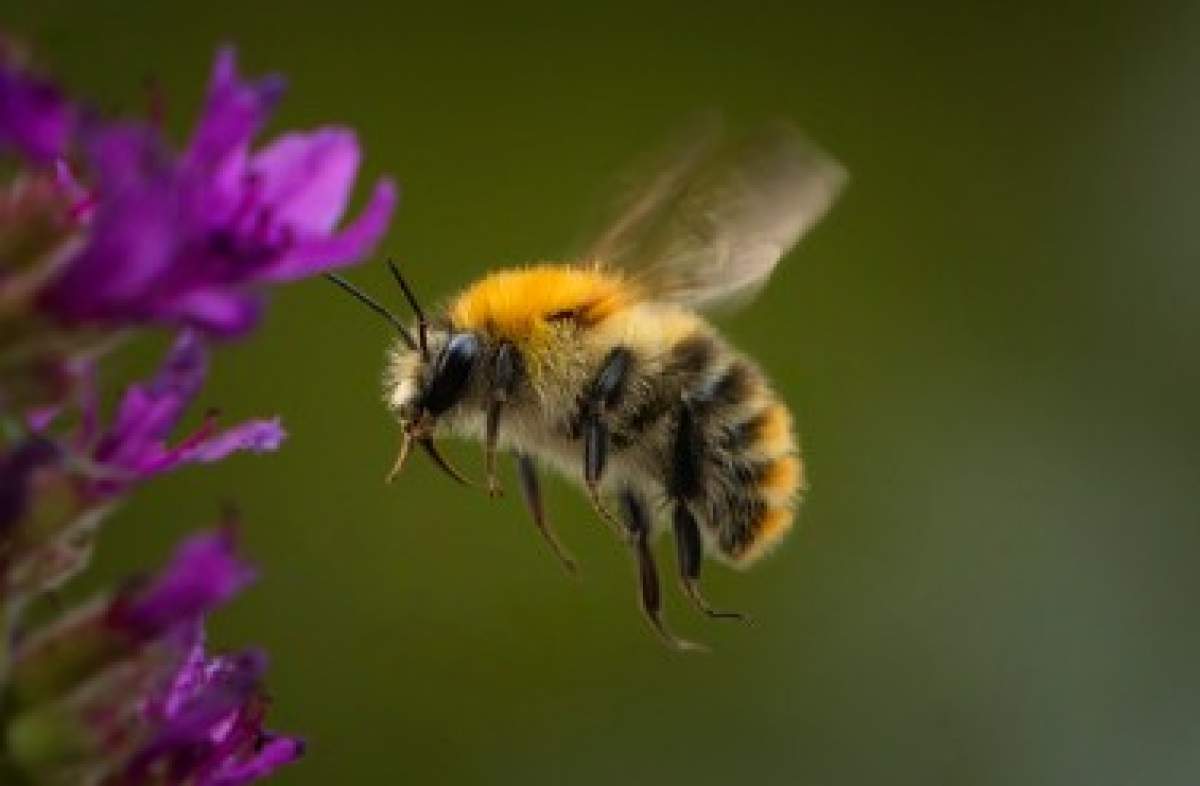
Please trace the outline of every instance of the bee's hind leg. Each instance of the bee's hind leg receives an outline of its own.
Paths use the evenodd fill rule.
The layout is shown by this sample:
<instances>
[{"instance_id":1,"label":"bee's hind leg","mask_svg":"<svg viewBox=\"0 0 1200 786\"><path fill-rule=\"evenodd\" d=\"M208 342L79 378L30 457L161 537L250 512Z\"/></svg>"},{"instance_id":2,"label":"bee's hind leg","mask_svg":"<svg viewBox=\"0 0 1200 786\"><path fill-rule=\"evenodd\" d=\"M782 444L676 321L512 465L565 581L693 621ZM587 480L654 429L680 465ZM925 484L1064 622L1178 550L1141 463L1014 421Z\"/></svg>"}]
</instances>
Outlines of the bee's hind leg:
<instances>
[{"instance_id":1,"label":"bee's hind leg","mask_svg":"<svg viewBox=\"0 0 1200 786\"><path fill-rule=\"evenodd\" d=\"M733 612L717 611L710 606L701 593L698 585L703 555L703 546L698 524L687 504L687 500L700 498L705 462L706 447L696 410L692 403L686 400L679 407L672 448L672 461L668 484L668 494L674 505L673 518L681 583L685 592L696 607L710 617L745 619L743 615Z\"/></svg>"},{"instance_id":2,"label":"bee's hind leg","mask_svg":"<svg viewBox=\"0 0 1200 786\"><path fill-rule=\"evenodd\" d=\"M708 647L675 636L665 625L661 617L661 593L657 569L649 542L650 530L650 519L645 504L634 491L626 489L621 496L622 509L630 536L630 544L636 559L639 577L641 605L648 620L663 641L674 649L682 651L706 651Z\"/></svg>"},{"instance_id":3,"label":"bee's hind leg","mask_svg":"<svg viewBox=\"0 0 1200 786\"><path fill-rule=\"evenodd\" d=\"M676 502L674 508L673 523L677 549L680 578L685 593L699 610L710 617L735 619L749 621L748 617L742 613L716 610L704 598L699 588L699 582L703 553L703 549L698 524L688 507L683 502Z\"/></svg>"}]
</instances>

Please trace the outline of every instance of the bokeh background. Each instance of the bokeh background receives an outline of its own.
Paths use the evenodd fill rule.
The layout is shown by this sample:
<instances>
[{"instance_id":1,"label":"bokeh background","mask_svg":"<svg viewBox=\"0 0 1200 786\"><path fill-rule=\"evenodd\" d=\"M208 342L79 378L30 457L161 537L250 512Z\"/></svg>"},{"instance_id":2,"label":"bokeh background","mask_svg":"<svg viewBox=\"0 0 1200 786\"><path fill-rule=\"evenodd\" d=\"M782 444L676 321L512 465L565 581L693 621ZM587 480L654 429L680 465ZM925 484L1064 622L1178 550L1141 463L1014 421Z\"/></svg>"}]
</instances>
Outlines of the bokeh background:
<instances>
[{"instance_id":1,"label":"bokeh background","mask_svg":"<svg viewBox=\"0 0 1200 786\"><path fill-rule=\"evenodd\" d=\"M754 626L709 623L668 592L668 617L679 632L714 645L711 656L678 656L661 648L638 615L630 563L576 492L554 481L547 505L585 571L582 583L568 580L527 521L514 492L499 503L455 488L419 460L394 487L381 484L397 438L378 400L385 328L318 279L282 291L260 333L220 353L204 401L235 417L279 412L292 434L282 453L191 470L151 485L104 533L95 584L158 562L181 533L214 520L222 500L241 506L246 548L263 568L263 581L212 621L217 645L263 644L272 654L273 723L310 737L308 760L277 779L280 784L866 784L1195 783L1200 769L1197 385L1200 173L1200 5L1190 3L896 3L658 4L628 2L495 8L401 3L94 3L18 0L0 10L3 26L27 39L72 88L111 109L140 110L143 78L153 76L169 99L169 126L181 135L193 120L215 46L234 41L249 72L282 71L292 83L275 128L344 121L361 131L367 175L395 173L406 197L386 244L431 301L493 266L556 256L570 246L613 172L704 108L720 107L737 123L791 116L847 164L854 179L841 204L782 267L757 304L720 324L770 371L798 414L813 488L799 529L780 553L747 575L710 567L705 581L713 601L753 613ZM378 264L352 272L354 279L398 302ZM451 452L478 476L478 448L462 444ZM157 347L139 347L122 359L131 369L147 365ZM667 576L674 562L667 542L659 543Z\"/></svg>"}]
</instances>

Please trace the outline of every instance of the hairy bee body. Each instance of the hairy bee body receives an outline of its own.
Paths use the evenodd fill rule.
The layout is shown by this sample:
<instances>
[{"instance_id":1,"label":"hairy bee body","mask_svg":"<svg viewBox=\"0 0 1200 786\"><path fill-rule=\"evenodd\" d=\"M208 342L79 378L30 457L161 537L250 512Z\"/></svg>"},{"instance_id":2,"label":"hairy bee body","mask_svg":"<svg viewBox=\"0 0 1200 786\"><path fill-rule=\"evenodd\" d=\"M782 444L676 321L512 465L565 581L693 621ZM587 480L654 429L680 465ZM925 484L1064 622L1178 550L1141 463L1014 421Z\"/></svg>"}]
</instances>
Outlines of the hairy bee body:
<instances>
[{"instance_id":1,"label":"hairy bee body","mask_svg":"<svg viewBox=\"0 0 1200 786\"><path fill-rule=\"evenodd\" d=\"M616 205L615 213L572 263L547 263L494 271L465 288L439 313L427 318L396 265L390 268L417 318L415 330L343 278L332 279L391 324L399 336L385 367L385 400L401 426L401 447L390 477L396 474L414 443L455 480L467 482L438 452L434 438L445 433L482 441L489 492L498 493L497 454L506 448L515 455L522 493L535 525L570 571L575 562L559 542L542 508L537 464L550 464L581 485L598 512L630 548L636 562L642 611L663 639L681 650L696 646L673 636L662 620L660 580L651 541L669 524L674 534L680 585L698 609L712 617L740 617L711 608L699 588L701 565L705 554L736 567L748 566L775 545L791 526L805 481L790 413L754 363L734 348L699 314L705 309L743 301L766 282L776 265L829 208L846 179L842 167L788 124L775 124L742 139L729 139L708 125L665 151Z\"/></svg>"},{"instance_id":2,"label":"hairy bee body","mask_svg":"<svg viewBox=\"0 0 1200 786\"><path fill-rule=\"evenodd\" d=\"M599 491L607 495L635 492L655 510L682 501L700 524L706 553L743 567L762 555L790 527L803 477L790 415L753 362L729 346L704 318L681 305L641 299L635 286L598 265L545 265L497 271L465 290L451 304L431 340L467 330L482 338L477 370L459 402L438 419L438 428L458 436L485 440L488 393L496 386L488 371L499 346L507 343L517 348L523 372L507 396L496 445L537 458L581 484L585 482L585 455L580 451L582 402L614 352L629 353L621 391L604 414L608 443ZM403 406L423 384L418 356L399 343L387 367L385 388L388 402L403 420ZM652 518L656 532L665 518Z\"/></svg>"}]
</instances>

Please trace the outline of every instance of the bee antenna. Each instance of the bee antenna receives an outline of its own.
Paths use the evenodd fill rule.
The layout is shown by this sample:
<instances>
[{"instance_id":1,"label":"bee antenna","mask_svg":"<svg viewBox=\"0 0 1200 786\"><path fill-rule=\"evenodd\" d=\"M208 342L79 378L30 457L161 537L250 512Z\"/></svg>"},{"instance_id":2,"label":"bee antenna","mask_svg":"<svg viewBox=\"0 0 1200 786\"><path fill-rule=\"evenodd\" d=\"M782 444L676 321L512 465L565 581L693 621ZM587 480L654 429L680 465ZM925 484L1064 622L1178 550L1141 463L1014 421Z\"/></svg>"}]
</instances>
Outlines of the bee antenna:
<instances>
[{"instance_id":1,"label":"bee antenna","mask_svg":"<svg viewBox=\"0 0 1200 786\"><path fill-rule=\"evenodd\" d=\"M427 337L428 323L423 311L416 298L393 259L389 258L387 264L394 278L400 287L408 303L418 319L420 348L426 361L429 361L429 354Z\"/></svg>"},{"instance_id":2,"label":"bee antenna","mask_svg":"<svg viewBox=\"0 0 1200 786\"><path fill-rule=\"evenodd\" d=\"M387 320L398 332L403 342L407 345L409 349L416 350L418 346L399 318L360 289L341 276L333 273L324 273L325 278L338 286L367 307Z\"/></svg>"}]
</instances>

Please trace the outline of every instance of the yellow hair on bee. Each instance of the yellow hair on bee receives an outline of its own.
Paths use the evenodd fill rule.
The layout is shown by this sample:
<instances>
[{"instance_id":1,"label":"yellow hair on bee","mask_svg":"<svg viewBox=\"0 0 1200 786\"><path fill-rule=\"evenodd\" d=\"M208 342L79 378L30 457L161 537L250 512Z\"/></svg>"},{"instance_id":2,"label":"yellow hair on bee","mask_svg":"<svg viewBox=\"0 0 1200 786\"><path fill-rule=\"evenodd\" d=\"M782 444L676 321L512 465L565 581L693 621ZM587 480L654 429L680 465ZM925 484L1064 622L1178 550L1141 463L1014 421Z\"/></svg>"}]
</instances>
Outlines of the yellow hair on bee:
<instances>
[{"instance_id":1,"label":"yellow hair on bee","mask_svg":"<svg viewBox=\"0 0 1200 786\"><path fill-rule=\"evenodd\" d=\"M656 305L652 308L644 309L633 319L628 320L619 326L619 333L613 337L648 355L653 355L661 351L663 347L672 347L689 337L697 334L700 323L694 313L678 308Z\"/></svg>"},{"instance_id":2,"label":"yellow hair on bee","mask_svg":"<svg viewBox=\"0 0 1200 786\"><path fill-rule=\"evenodd\" d=\"M572 265L547 263L493 272L469 287L456 298L449 308L450 319L460 328L484 331L498 338L508 340L520 346L538 343L539 335L554 330L554 319L571 319L584 326L594 325L637 300L633 287L618 274L604 269L598 265Z\"/></svg>"},{"instance_id":3,"label":"yellow hair on bee","mask_svg":"<svg viewBox=\"0 0 1200 786\"><path fill-rule=\"evenodd\" d=\"M792 431L792 418L786 407L776 402L763 412L757 426L755 437L756 441L755 448L768 455L788 451L794 443L794 439Z\"/></svg>"},{"instance_id":4,"label":"yellow hair on bee","mask_svg":"<svg viewBox=\"0 0 1200 786\"><path fill-rule=\"evenodd\" d=\"M800 461L795 455L785 455L773 461L767 468L758 485L768 498L779 503L786 503L790 501L800 487L802 476L802 471Z\"/></svg>"},{"instance_id":5,"label":"yellow hair on bee","mask_svg":"<svg viewBox=\"0 0 1200 786\"><path fill-rule=\"evenodd\" d=\"M795 514L790 507L774 507L768 509L759 520L756 525L756 536L736 558L735 564L739 567L747 567L759 559L780 542L782 538L792 527Z\"/></svg>"}]
</instances>

